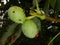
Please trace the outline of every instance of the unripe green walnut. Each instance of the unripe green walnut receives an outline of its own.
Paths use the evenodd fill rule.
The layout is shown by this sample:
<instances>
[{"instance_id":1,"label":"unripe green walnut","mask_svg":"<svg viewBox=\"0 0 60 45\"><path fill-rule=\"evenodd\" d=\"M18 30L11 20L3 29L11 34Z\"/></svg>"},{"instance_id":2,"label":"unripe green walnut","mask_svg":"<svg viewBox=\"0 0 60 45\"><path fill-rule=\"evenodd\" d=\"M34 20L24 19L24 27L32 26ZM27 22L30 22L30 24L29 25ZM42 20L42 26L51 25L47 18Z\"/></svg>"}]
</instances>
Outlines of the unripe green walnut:
<instances>
[{"instance_id":1,"label":"unripe green walnut","mask_svg":"<svg viewBox=\"0 0 60 45\"><path fill-rule=\"evenodd\" d=\"M22 30L24 35L29 38L34 38L38 33L38 29L36 24L34 24L36 23L32 21L34 20L27 20L23 23L22 28Z\"/></svg>"},{"instance_id":2,"label":"unripe green walnut","mask_svg":"<svg viewBox=\"0 0 60 45\"><path fill-rule=\"evenodd\" d=\"M11 20L16 23L23 23L25 21L26 17L24 12L22 8L17 6L13 6L9 8L8 11L8 15Z\"/></svg>"}]
</instances>

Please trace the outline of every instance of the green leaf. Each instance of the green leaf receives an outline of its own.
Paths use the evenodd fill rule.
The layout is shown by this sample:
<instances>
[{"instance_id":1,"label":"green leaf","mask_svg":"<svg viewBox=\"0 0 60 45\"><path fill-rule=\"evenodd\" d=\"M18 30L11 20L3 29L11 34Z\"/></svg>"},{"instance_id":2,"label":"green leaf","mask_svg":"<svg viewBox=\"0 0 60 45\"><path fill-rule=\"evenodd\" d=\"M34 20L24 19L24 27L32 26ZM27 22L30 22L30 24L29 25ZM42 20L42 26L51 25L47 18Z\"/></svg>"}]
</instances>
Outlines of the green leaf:
<instances>
[{"instance_id":1,"label":"green leaf","mask_svg":"<svg viewBox=\"0 0 60 45\"><path fill-rule=\"evenodd\" d=\"M21 26L15 34L14 34L16 37L14 42L11 43L14 43L21 35Z\"/></svg>"},{"instance_id":2,"label":"green leaf","mask_svg":"<svg viewBox=\"0 0 60 45\"><path fill-rule=\"evenodd\" d=\"M15 24L9 25L9 26L7 30L7 32L5 32L1 39L1 41L2 45L4 45L7 40L7 38L13 34L15 27L16 29L17 24L13 23Z\"/></svg>"},{"instance_id":3,"label":"green leaf","mask_svg":"<svg viewBox=\"0 0 60 45\"><path fill-rule=\"evenodd\" d=\"M50 4L53 9L54 9L56 2L56 0L50 0Z\"/></svg>"},{"instance_id":4,"label":"green leaf","mask_svg":"<svg viewBox=\"0 0 60 45\"><path fill-rule=\"evenodd\" d=\"M53 43L53 42L60 34L60 32L54 36L50 41L48 44L49 45L52 43Z\"/></svg>"},{"instance_id":5,"label":"green leaf","mask_svg":"<svg viewBox=\"0 0 60 45\"><path fill-rule=\"evenodd\" d=\"M50 0L46 0L44 8L45 13L47 13L48 15L49 11L49 6Z\"/></svg>"},{"instance_id":6,"label":"green leaf","mask_svg":"<svg viewBox=\"0 0 60 45\"><path fill-rule=\"evenodd\" d=\"M32 9L35 8L36 4L36 0L33 0L32 2L33 6L31 7ZM37 0L39 4L39 2L42 0Z\"/></svg>"},{"instance_id":7,"label":"green leaf","mask_svg":"<svg viewBox=\"0 0 60 45\"><path fill-rule=\"evenodd\" d=\"M55 18L57 18L59 14L60 10L60 0L56 0L55 9L54 7L55 13Z\"/></svg>"},{"instance_id":8,"label":"green leaf","mask_svg":"<svg viewBox=\"0 0 60 45\"><path fill-rule=\"evenodd\" d=\"M15 36L15 40L13 40L13 41L8 43L8 45L12 45L21 35L21 28L20 24L18 28L17 26L18 30L18 31L13 34L12 36Z\"/></svg>"},{"instance_id":9,"label":"green leaf","mask_svg":"<svg viewBox=\"0 0 60 45\"><path fill-rule=\"evenodd\" d=\"M33 20L36 24L39 29L40 32L41 30L41 23L39 19L35 17L34 19L33 17Z\"/></svg>"},{"instance_id":10,"label":"green leaf","mask_svg":"<svg viewBox=\"0 0 60 45\"><path fill-rule=\"evenodd\" d=\"M60 11L60 0L56 0L55 11L58 12Z\"/></svg>"},{"instance_id":11,"label":"green leaf","mask_svg":"<svg viewBox=\"0 0 60 45\"><path fill-rule=\"evenodd\" d=\"M54 40L53 42L49 45L53 45ZM50 37L49 41L53 38L51 37Z\"/></svg>"}]
</instances>

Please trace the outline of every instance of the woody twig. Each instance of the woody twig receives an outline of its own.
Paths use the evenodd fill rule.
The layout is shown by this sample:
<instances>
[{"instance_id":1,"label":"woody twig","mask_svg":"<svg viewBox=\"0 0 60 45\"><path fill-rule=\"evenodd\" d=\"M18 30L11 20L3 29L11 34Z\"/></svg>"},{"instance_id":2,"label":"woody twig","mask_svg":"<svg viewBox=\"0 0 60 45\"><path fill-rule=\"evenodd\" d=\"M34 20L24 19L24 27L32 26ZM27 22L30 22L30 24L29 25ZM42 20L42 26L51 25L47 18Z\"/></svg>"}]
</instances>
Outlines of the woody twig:
<instances>
[{"instance_id":1,"label":"woody twig","mask_svg":"<svg viewBox=\"0 0 60 45\"><path fill-rule=\"evenodd\" d=\"M45 15L45 19L48 21L54 21L54 23L60 23L60 20L56 18L53 18L44 14ZM41 15L37 15L37 13L31 10L30 11L30 15L35 16L43 16Z\"/></svg>"}]
</instances>

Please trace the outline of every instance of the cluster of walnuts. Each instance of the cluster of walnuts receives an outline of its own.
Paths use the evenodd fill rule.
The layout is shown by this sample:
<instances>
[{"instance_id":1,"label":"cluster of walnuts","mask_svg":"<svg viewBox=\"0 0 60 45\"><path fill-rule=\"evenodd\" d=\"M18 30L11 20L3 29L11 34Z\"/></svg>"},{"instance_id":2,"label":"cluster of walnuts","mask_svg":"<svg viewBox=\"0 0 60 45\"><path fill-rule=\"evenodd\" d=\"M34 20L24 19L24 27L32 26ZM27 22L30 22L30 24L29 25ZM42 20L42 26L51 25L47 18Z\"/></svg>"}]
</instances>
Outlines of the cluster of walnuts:
<instances>
[{"instance_id":1,"label":"cluster of walnuts","mask_svg":"<svg viewBox=\"0 0 60 45\"><path fill-rule=\"evenodd\" d=\"M8 17L14 22L18 24L20 24L21 22L22 26L22 30L24 35L29 38L33 38L38 34L39 30L37 26L33 20L31 19L27 19L26 15L25 15L24 11L21 7L15 6L13 6L9 8L8 11Z\"/></svg>"}]
</instances>

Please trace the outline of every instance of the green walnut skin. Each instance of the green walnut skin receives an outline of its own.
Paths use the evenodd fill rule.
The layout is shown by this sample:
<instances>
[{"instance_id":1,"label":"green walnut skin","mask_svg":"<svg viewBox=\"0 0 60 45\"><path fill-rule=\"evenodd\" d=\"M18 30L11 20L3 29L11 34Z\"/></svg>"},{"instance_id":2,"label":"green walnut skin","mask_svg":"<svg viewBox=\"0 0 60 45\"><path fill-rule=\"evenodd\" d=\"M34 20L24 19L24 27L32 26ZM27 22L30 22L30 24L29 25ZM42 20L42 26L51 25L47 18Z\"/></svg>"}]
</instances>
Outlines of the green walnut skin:
<instances>
[{"instance_id":1,"label":"green walnut skin","mask_svg":"<svg viewBox=\"0 0 60 45\"><path fill-rule=\"evenodd\" d=\"M22 31L25 36L29 38L34 38L38 33L38 29L36 24L34 24L36 23L32 21L34 20L27 20L23 23L22 27Z\"/></svg>"},{"instance_id":2,"label":"green walnut skin","mask_svg":"<svg viewBox=\"0 0 60 45\"><path fill-rule=\"evenodd\" d=\"M26 17L24 12L22 8L17 6L13 6L9 8L8 11L8 15L11 20L16 23L23 23L25 21Z\"/></svg>"}]
</instances>

